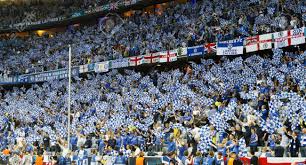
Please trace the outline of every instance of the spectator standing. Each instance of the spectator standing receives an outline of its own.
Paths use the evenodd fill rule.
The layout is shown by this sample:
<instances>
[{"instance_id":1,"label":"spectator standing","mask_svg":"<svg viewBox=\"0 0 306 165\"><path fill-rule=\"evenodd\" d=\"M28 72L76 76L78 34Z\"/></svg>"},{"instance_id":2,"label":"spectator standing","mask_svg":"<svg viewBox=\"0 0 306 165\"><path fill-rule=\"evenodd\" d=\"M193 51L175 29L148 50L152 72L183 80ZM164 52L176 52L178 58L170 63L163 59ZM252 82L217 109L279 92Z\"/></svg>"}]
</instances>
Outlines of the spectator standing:
<instances>
[{"instance_id":1,"label":"spectator standing","mask_svg":"<svg viewBox=\"0 0 306 165\"><path fill-rule=\"evenodd\" d=\"M297 136L297 132L294 131L292 134L292 137L290 139L290 143L289 148L291 158L292 157L298 157L300 145L300 142Z\"/></svg>"},{"instance_id":2,"label":"spectator standing","mask_svg":"<svg viewBox=\"0 0 306 165\"><path fill-rule=\"evenodd\" d=\"M302 157L306 157L306 128L303 128L302 131L301 139L300 143L301 141L301 145L300 149L301 155Z\"/></svg>"},{"instance_id":3,"label":"spectator standing","mask_svg":"<svg viewBox=\"0 0 306 165\"><path fill-rule=\"evenodd\" d=\"M142 151L136 159L136 164L134 165L144 165L145 163L144 157L144 153Z\"/></svg>"},{"instance_id":4,"label":"spectator standing","mask_svg":"<svg viewBox=\"0 0 306 165\"><path fill-rule=\"evenodd\" d=\"M253 165L259 165L258 162L258 158L255 154L255 152L251 150L250 155L251 153L251 160L250 164Z\"/></svg>"},{"instance_id":5,"label":"spectator standing","mask_svg":"<svg viewBox=\"0 0 306 165\"><path fill-rule=\"evenodd\" d=\"M255 128L251 128L251 132L250 143L251 152L252 151L256 152L257 151L258 139L258 135L256 133Z\"/></svg>"}]
</instances>

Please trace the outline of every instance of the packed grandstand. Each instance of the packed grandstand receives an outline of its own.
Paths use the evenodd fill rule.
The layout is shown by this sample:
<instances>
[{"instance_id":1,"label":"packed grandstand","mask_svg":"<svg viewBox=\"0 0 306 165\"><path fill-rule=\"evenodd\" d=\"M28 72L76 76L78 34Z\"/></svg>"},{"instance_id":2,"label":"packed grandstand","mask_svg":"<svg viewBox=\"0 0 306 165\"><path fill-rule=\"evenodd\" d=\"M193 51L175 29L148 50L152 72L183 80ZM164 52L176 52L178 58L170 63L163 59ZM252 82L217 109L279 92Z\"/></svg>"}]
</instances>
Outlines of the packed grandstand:
<instances>
[{"instance_id":1,"label":"packed grandstand","mask_svg":"<svg viewBox=\"0 0 306 165\"><path fill-rule=\"evenodd\" d=\"M139 0L105 1L86 0L88 1L60 1L56 2L32 1L25 3L0 1L0 33L0 164L25 165L37 164L64 165L75 164L79 165L168 164L189 165L290 164L306 164L306 57L305 40L306 2L302 0L272 0L268 1L256 0L185 0L165 1L159 4ZM72 16L77 23L65 25L65 21L53 25L48 29L39 30L39 24L31 25L23 20L34 22L62 16L66 18ZM72 66L71 99L68 93L68 74L69 45L71 46ZM90 13L107 10L98 17ZM32 11L31 18L27 17L25 13ZM69 102L71 106L71 113L67 112ZM25 25L14 29L14 24Z\"/></svg>"}]
</instances>

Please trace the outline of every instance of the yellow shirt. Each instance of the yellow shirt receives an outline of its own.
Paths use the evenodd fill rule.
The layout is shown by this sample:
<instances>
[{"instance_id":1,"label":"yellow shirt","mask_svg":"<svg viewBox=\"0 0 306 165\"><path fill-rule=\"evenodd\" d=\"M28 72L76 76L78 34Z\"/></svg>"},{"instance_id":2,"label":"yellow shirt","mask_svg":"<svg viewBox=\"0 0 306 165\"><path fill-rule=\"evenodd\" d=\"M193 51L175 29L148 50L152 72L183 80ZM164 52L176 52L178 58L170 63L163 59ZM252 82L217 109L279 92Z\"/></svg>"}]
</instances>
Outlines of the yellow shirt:
<instances>
[{"instance_id":1,"label":"yellow shirt","mask_svg":"<svg viewBox=\"0 0 306 165\"><path fill-rule=\"evenodd\" d=\"M174 138L177 138L180 134L179 133L179 129L178 128L174 128L173 130L173 134Z\"/></svg>"},{"instance_id":2,"label":"yellow shirt","mask_svg":"<svg viewBox=\"0 0 306 165\"><path fill-rule=\"evenodd\" d=\"M218 108L221 104L221 102L215 102L215 104Z\"/></svg>"},{"instance_id":3,"label":"yellow shirt","mask_svg":"<svg viewBox=\"0 0 306 165\"><path fill-rule=\"evenodd\" d=\"M228 164L226 165L234 165L234 158L230 158L228 161Z\"/></svg>"},{"instance_id":4,"label":"yellow shirt","mask_svg":"<svg viewBox=\"0 0 306 165\"><path fill-rule=\"evenodd\" d=\"M137 158L136 159L136 165L144 165L144 157L139 157Z\"/></svg>"}]
</instances>

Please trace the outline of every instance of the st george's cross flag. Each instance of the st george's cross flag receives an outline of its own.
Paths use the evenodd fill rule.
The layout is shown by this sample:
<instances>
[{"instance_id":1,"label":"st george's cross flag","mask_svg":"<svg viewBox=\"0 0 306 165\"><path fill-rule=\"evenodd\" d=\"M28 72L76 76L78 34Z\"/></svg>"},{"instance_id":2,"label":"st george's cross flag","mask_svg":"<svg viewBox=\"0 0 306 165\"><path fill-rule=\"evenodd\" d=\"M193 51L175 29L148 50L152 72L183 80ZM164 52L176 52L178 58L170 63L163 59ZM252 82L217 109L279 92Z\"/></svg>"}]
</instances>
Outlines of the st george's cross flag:
<instances>
[{"instance_id":1,"label":"st george's cross flag","mask_svg":"<svg viewBox=\"0 0 306 165\"><path fill-rule=\"evenodd\" d=\"M137 56L133 57L130 57L129 60L129 66L135 66L142 65L144 63L143 56Z\"/></svg>"},{"instance_id":2,"label":"st george's cross flag","mask_svg":"<svg viewBox=\"0 0 306 165\"><path fill-rule=\"evenodd\" d=\"M259 35L257 35L255 36L247 37L246 40L246 44L245 48L246 46L246 51L247 53L250 52L258 51L260 46L259 43Z\"/></svg>"},{"instance_id":3,"label":"st george's cross flag","mask_svg":"<svg viewBox=\"0 0 306 165\"><path fill-rule=\"evenodd\" d=\"M160 52L159 53L160 60L159 61L160 63L169 62L177 61L177 54L176 50L170 50L166 51Z\"/></svg>"},{"instance_id":4,"label":"st george's cross flag","mask_svg":"<svg viewBox=\"0 0 306 165\"><path fill-rule=\"evenodd\" d=\"M274 48L279 48L286 47L291 45L291 31L289 30L285 30L287 31L284 31L273 33L274 43Z\"/></svg>"},{"instance_id":5,"label":"st george's cross flag","mask_svg":"<svg viewBox=\"0 0 306 165\"><path fill-rule=\"evenodd\" d=\"M149 53L146 55L144 55L143 63L149 64L150 63L155 63L159 62L159 53Z\"/></svg>"},{"instance_id":6,"label":"st george's cross flag","mask_svg":"<svg viewBox=\"0 0 306 165\"><path fill-rule=\"evenodd\" d=\"M272 34L265 34L263 35L259 35L248 37L246 39L246 52L254 52L259 50L272 49Z\"/></svg>"},{"instance_id":7,"label":"st george's cross flag","mask_svg":"<svg viewBox=\"0 0 306 165\"><path fill-rule=\"evenodd\" d=\"M267 34L259 35L259 50L273 49L272 48L272 33Z\"/></svg>"}]
</instances>

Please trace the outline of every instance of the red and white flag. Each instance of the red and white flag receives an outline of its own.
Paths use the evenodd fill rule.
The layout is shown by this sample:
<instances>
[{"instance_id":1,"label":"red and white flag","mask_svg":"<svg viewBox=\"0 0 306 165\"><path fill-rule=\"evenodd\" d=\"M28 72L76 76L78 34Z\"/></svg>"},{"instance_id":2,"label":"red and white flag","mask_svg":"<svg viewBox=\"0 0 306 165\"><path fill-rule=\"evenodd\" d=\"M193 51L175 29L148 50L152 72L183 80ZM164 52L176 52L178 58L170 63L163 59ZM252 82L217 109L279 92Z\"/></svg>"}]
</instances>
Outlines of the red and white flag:
<instances>
[{"instance_id":1,"label":"red and white flag","mask_svg":"<svg viewBox=\"0 0 306 165\"><path fill-rule=\"evenodd\" d=\"M304 28L304 27L300 28L290 30L291 38L291 45L297 45L305 43Z\"/></svg>"},{"instance_id":2,"label":"red and white flag","mask_svg":"<svg viewBox=\"0 0 306 165\"><path fill-rule=\"evenodd\" d=\"M259 50L273 49L272 48L272 33L267 34L259 35Z\"/></svg>"},{"instance_id":3,"label":"red and white flag","mask_svg":"<svg viewBox=\"0 0 306 165\"><path fill-rule=\"evenodd\" d=\"M159 59L159 61L160 63L169 62L177 61L177 51L175 50L171 50L169 51L159 52L160 61Z\"/></svg>"},{"instance_id":4,"label":"red and white flag","mask_svg":"<svg viewBox=\"0 0 306 165\"><path fill-rule=\"evenodd\" d=\"M157 53L150 53L146 55L144 55L144 59L143 62L145 63L149 63L147 64L151 63L155 63L159 62L159 54Z\"/></svg>"},{"instance_id":5,"label":"red and white flag","mask_svg":"<svg viewBox=\"0 0 306 165\"><path fill-rule=\"evenodd\" d=\"M216 43L209 43L204 45L205 49L205 52L206 50L208 54L209 53L216 52L217 48L216 47Z\"/></svg>"},{"instance_id":6,"label":"red and white flag","mask_svg":"<svg viewBox=\"0 0 306 165\"><path fill-rule=\"evenodd\" d=\"M260 46L259 41L259 35L255 35L257 36L247 37L246 42L246 51L247 53L250 52L258 51Z\"/></svg>"},{"instance_id":7,"label":"red and white flag","mask_svg":"<svg viewBox=\"0 0 306 165\"><path fill-rule=\"evenodd\" d=\"M292 31L289 30L285 31L277 32L273 34L274 40L274 46L275 48L279 48L286 47L291 45L291 32Z\"/></svg>"},{"instance_id":8,"label":"red and white flag","mask_svg":"<svg viewBox=\"0 0 306 165\"><path fill-rule=\"evenodd\" d=\"M294 158L278 157L260 157L259 160L259 164L262 165L302 165L306 163L306 158ZM248 157L244 157L242 158L239 159L244 163L242 164L250 164L250 158Z\"/></svg>"},{"instance_id":9,"label":"red and white flag","mask_svg":"<svg viewBox=\"0 0 306 165\"><path fill-rule=\"evenodd\" d=\"M144 60L143 56L136 56L134 57L130 57L129 60L129 66L136 66L140 65L144 63L144 62L143 58Z\"/></svg>"}]
</instances>

